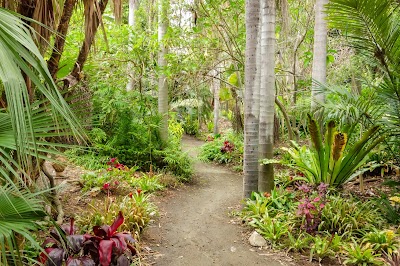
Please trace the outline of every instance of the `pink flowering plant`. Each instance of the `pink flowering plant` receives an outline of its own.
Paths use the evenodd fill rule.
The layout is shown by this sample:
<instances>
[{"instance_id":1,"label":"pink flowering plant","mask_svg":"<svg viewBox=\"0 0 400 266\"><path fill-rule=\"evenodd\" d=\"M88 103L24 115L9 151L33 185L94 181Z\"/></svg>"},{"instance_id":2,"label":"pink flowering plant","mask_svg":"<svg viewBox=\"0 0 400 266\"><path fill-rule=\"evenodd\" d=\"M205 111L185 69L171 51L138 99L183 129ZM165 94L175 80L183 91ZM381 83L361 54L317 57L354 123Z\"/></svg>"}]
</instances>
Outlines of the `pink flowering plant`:
<instances>
[{"instance_id":1,"label":"pink flowering plant","mask_svg":"<svg viewBox=\"0 0 400 266\"><path fill-rule=\"evenodd\" d=\"M110 159L107 163L108 166L107 171L113 171L114 169L121 170L128 170L130 169L126 166L120 163L119 163L117 158L110 158Z\"/></svg>"},{"instance_id":2,"label":"pink flowering plant","mask_svg":"<svg viewBox=\"0 0 400 266\"><path fill-rule=\"evenodd\" d=\"M321 182L318 186L314 187L307 184L300 184L297 188L302 198L300 199L297 211L297 215L302 218L302 229L311 234L315 233L318 227L321 222L322 211L327 201L326 198L328 185Z\"/></svg>"}]
</instances>

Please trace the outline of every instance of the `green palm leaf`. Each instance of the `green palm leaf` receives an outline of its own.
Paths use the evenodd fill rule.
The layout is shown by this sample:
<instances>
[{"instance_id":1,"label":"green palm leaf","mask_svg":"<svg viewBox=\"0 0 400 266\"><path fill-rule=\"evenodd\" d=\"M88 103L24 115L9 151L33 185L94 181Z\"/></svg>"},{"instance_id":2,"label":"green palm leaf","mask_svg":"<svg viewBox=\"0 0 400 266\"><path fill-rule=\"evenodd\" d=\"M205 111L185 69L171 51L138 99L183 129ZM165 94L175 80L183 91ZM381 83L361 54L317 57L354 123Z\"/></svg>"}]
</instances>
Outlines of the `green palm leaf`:
<instances>
[{"instance_id":1,"label":"green palm leaf","mask_svg":"<svg viewBox=\"0 0 400 266\"><path fill-rule=\"evenodd\" d=\"M36 221L42 219L46 215L43 211L43 202L38 199L38 194L35 194L28 191L23 192L14 186L8 185L0 186L0 244L1 254L0 265L8 265L8 261L12 260L16 265L20 258L20 252L18 249L18 243L16 238L16 234L21 235L39 248L41 248L32 237L32 230L36 230L38 227Z\"/></svg>"}]
</instances>

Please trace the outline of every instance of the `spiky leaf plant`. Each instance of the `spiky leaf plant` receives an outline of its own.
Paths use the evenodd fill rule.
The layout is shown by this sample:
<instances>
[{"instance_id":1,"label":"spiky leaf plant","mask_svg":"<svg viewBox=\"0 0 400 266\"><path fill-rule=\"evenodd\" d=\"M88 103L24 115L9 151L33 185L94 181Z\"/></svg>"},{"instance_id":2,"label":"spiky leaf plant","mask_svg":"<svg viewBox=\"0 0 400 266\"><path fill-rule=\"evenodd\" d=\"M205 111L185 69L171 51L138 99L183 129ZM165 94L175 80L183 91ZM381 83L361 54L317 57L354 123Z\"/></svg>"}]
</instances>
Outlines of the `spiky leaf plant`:
<instances>
[{"instance_id":1,"label":"spiky leaf plant","mask_svg":"<svg viewBox=\"0 0 400 266\"><path fill-rule=\"evenodd\" d=\"M380 126L374 126L364 133L360 140L350 146L348 139L347 134L343 132L337 132L334 120L327 124L325 139L323 143L319 130L318 125L314 119L309 115L309 128L312 145L311 149L306 148L305 146L301 147L296 143L292 141L292 147L285 149L291 157L294 162L286 164L304 173L305 177L301 178L312 184L326 183L333 187L339 186L351 180L355 177L370 169L366 168L360 169L368 159L368 153L375 147L384 140L384 135L381 135Z\"/></svg>"}]
</instances>

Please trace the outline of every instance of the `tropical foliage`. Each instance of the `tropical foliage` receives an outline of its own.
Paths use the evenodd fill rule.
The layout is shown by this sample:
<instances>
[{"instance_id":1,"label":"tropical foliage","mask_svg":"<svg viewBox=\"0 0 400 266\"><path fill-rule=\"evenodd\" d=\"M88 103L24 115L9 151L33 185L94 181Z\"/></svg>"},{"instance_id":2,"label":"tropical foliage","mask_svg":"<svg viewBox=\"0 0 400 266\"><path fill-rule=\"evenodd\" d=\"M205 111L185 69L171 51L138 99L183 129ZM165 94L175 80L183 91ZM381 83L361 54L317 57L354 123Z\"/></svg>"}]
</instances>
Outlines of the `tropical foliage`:
<instances>
[{"instance_id":1,"label":"tropical foliage","mask_svg":"<svg viewBox=\"0 0 400 266\"><path fill-rule=\"evenodd\" d=\"M6 10L0 8L0 55L2 59L0 63L0 93L4 96L3 107L0 111L1 124L0 129L0 182L2 187L0 191L2 216L2 228L0 233L2 256L2 263L6 265L11 262L16 263L20 261L21 255L18 248L17 234L24 236L35 244L35 242L28 231L37 228L35 221L44 217L42 200L38 199L39 194L30 192L28 186L32 184L39 165L39 160L44 152L53 152L57 145L45 141L44 139L62 135L61 131L76 135L78 140L83 138L82 128L55 85L51 77L44 61L36 45L31 36L32 30L18 18ZM29 97L28 90L25 81L26 77L30 79L41 99L37 100Z\"/></svg>"},{"instance_id":2,"label":"tropical foliage","mask_svg":"<svg viewBox=\"0 0 400 266\"><path fill-rule=\"evenodd\" d=\"M334 187L340 186L365 172L373 169L374 165L360 169L367 162L369 152L386 138L380 134L379 126L372 127L364 133L361 139L353 144L349 143L348 136L346 133L336 131L335 121L330 121L327 126L324 143L322 140L318 125L314 119L309 116L309 126L312 148L308 150L306 146L300 147L294 140L291 148L282 148L290 154L292 161L284 163L304 173L304 178L297 179L303 179L312 184L326 183ZM273 163L277 161L264 160L264 163Z\"/></svg>"}]
</instances>

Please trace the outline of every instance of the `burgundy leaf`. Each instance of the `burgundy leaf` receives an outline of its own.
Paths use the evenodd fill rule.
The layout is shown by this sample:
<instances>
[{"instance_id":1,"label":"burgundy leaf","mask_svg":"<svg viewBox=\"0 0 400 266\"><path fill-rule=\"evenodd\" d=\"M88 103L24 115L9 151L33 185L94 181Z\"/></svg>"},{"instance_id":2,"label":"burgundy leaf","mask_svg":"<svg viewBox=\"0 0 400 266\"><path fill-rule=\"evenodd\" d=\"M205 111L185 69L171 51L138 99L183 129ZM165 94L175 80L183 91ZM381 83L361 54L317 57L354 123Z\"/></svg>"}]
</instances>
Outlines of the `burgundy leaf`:
<instances>
[{"instance_id":1,"label":"burgundy leaf","mask_svg":"<svg viewBox=\"0 0 400 266\"><path fill-rule=\"evenodd\" d=\"M42 247L47 248L51 247L55 247L58 246L59 243L57 242L58 241L50 237L49 237L47 238L46 238L42 245Z\"/></svg>"},{"instance_id":2,"label":"burgundy leaf","mask_svg":"<svg viewBox=\"0 0 400 266\"><path fill-rule=\"evenodd\" d=\"M76 227L74 225L74 220L72 217L69 224L65 224L61 225L61 229L65 232L66 235L73 235L75 233L76 229Z\"/></svg>"},{"instance_id":3,"label":"burgundy leaf","mask_svg":"<svg viewBox=\"0 0 400 266\"><path fill-rule=\"evenodd\" d=\"M115 247L114 249L118 252L116 253L121 254L127 249L127 245L123 236L114 236L109 240L111 240L115 243Z\"/></svg>"},{"instance_id":4,"label":"burgundy leaf","mask_svg":"<svg viewBox=\"0 0 400 266\"><path fill-rule=\"evenodd\" d=\"M48 261L48 257L47 253L48 254L55 248L49 247L51 248L45 248L44 252L41 252L39 256L39 260L42 264L46 263L47 259Z\"/></svg>"},{"instance_id":5,"label":"burgundy leaf","mask_svg":"<svg viewBox=\"0 0 400 266\"><path fill-rule=\"evenodd\" d=\"M95 266L95 262L90 258L86 256L85 256L81 258L80 258L82 265L83 266Z\"/></svg>"},{"instance_id":6,"label":"burgundy leaf","mask_svg":"<svg viewBox=\"0 0 400 266\"><path fill-rule=\"evenodd\" d=\"M90 258L85 256L84 257L76 258L69 257L66 263L66 266L95 266L95 262Z\"/></svg>"},{"instance_id":7,"label":"burgundy leaf","mask_svg":"<svg viewBox=\"0 0 400 266\"><path fill-rule=\"evenodd\" d=\"M72 252L76 254L77 253L79 253L83 246L85 239L84 235L70 235L66 237L70 248L71 248Z\"/></svg>"},{"instance_id":8,"label":"burgundy leaf","mask_svg":"<svg viewBox=\"0 0 400 266\"><path fill-rule=\"evenodd\" d=\"M103 238L107 236L108 230L105 231L103 228L103 227L98 226L94 226L93 229L94 234L99 237Z\"/></svg>"},{"instance_id":9,"label":"burgundy leaf","mask_svg":"<svg viewBox=\"0 0 400 266\"><path fill-rule=\"evenodd\" d=\"M117 235L122 234L124 236L125 240L132 243L136 243L136 241L132 236L131 234L125 233L120 233Z\"/></svg>"},{"instance_id":10,"label":"burgundy leaf","mask_svg":"<svg viewBox=\"0 0 400 266\"><path fill-rule=\"evenodd\" d=\"M103 266L109 266L111 261L112 254L112 250L115 245L114 241L108 240L102 240L99 245L99 249L100 265Z\"/></svg>"},{"instance_id":11,"label":"burgundy leaf","mask_svg":"<svg viewBox=\"0 0 400 266\"><path fill-rule=\"evenodd\" d=\"M100 227L105 233L106 231L106 239L110 239L108 238L112 236L112 234L110 233L110 229L111 230L109 225L103 225Z\"/></svg>"},{"instance_id":12,"label":"burgundy leaf","mask_svg":"<svg viewBox=\"0 0 400 266\"><path fill-rule=\"evenodd\" d=\"M117 218L116 219L113 223L110 228L109 237L111 237L123 223L124 222L124 218L122 212L120 211Z\"/></svg>"},{"instance_id":13,"label":"burgundy leaf","mask_svg":"<svg viewBox=\"0 0 400 266\"><path fill-rule=\"evenodd\" d=\"M45 250L47 254L48 255L44 254L46 257L47 255L47 264L45 265L52 266L61 266L63 261L64 255L64 250L60 248L50 248Z\"/></svg>"},{"instance_id":14,"label":"burgundy leaf","mask_svg":"<svg viewBox=\"0 0 400 266\"><path fill-rule=\"evenodd\" d=\"M79 259L75 258L69 257L66 262L66 266L81 266L81 261Z\"/></svg>"},{"instance_id":15,"label":"burgundy leaf","mask_svg":"<svg viewBox=\"0 0 400 266\"><path fill-rule=\"evenodd\" d=\"M136 248L132 245L128 243L127 246L130 251L131 251L132 256L136 255L137 253L137 252Z\"/></svg>"},{"instance_id":16,"label":"burgundy leaf","mask_svg":"<svg viewBox=\"0 0 400 266\"><path fill-rule=\"evenodd\" d=\"M99 251L98 246L99 248L98 242L96 242L88 241L84 243L84 249L83 247L84 253L84 255L90 255L96 263L97 265L99 262Z\"/></svg>"}]
</instances>

